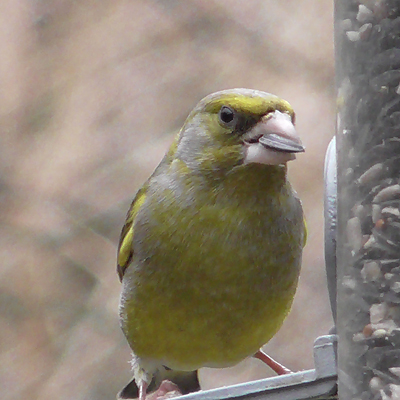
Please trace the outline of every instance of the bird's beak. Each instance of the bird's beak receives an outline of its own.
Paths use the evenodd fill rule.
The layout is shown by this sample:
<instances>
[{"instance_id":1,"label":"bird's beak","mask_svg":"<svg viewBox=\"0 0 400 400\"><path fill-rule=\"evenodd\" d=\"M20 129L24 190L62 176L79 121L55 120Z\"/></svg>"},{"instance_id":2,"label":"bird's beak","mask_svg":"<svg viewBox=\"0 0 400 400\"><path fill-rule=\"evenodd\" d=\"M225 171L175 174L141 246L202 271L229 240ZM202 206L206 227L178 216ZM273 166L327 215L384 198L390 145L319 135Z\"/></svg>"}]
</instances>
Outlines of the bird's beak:
<instances>
[{"instance_id":1,"label":"bird's beak","mask_svg":"<svg viewBox=\"0 0 400 400\"><path fill-rule=\"evenodd\" d=\"M283 163L295 159L295 153L304 152L304 148L294 126L290 115L276 111L265 116L249 131L244 136L244 144L246 148L245 153L245 163L258 163L274 165Z\"/></svg>"}]
</instances>

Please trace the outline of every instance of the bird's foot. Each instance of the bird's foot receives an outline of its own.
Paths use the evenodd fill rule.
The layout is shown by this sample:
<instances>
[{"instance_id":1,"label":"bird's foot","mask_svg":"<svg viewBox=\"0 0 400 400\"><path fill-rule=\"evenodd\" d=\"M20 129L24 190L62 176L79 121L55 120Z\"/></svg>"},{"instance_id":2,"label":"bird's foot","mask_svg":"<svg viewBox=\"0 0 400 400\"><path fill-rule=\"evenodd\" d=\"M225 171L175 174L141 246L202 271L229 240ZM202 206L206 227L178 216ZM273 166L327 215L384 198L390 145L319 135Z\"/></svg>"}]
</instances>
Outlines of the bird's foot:
<instances>
[{"instance_id":1,"label":"bird's foot","mask_svg":"<svg viewBox=\"0 0 400 400\"><path fill-rule=\"evenodd\" d=\"M260 350L255 353L253 357L258 359L262 361L266 364L279 375L289 374L293 372L281 364L276 361L260 349Z\"/></svg>"},{"instance_id":2,"label":"bird's foot","mask_svg":"<svg viewBox=\"0 0 400 400\"><path fill-rule=\"evenodd\" d=\"M145 400L160 400L169 399L174 397L181 396L182 394L177 385L174 383L168 380L163 380L160 385L158 389L154 392L146 396Z\"/></svg>"}]
</instances>

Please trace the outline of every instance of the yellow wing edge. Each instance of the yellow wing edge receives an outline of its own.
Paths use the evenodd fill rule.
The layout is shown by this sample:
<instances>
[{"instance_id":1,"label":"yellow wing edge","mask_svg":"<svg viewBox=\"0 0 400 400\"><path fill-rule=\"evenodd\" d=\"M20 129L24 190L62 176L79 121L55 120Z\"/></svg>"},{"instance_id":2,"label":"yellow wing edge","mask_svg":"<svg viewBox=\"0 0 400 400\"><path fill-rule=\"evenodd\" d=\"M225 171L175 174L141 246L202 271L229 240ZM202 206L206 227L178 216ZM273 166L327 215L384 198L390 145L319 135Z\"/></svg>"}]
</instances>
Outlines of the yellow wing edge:
<instances>
[{"instance_id":1,"label":"yellow wing edge","mask_svg":"<svg viewBox=\"0 0 400 400\"><path fill-rule=\"evenodd\" d=\"M125 272L128 267L133 256L133 248L134 226L135 219L146 198L145 187L142 187L138 192L133 201L129 210L127 214L126 221L121 233L118 250L118 260L117 271L120 281L122 281Z\"/></svg>"},{"instance_id":2,"label":"yellow wing edge","mask_svg":"<svg viewBox=\"0 0 400 400\"><path fill-rule=\"evenodd\" d=\"M303 248L304 248L307 242L308 235L308 231L307 224L305 217L303 217L304 232L303 239Z\"/></svg>"}]
</instances>

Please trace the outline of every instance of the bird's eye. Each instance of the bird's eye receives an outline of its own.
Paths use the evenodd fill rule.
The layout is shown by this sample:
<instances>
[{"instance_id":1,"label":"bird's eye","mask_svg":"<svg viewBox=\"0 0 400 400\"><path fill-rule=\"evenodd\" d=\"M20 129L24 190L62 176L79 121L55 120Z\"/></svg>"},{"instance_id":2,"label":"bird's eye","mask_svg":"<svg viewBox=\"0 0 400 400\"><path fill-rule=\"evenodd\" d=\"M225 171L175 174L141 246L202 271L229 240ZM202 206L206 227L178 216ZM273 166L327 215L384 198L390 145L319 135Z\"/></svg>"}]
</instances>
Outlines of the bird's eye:
<instances>
[{"instance_id":1,"label":"bird's eye","mask_svg":"<svg viewBox=\"0 0 400 400\"><path fill-rule=\"evenodd\" d=\"M222 123L229 126L233 124L234 123L236 119L236 115L234 110L231 108L227 106L222 106L219 112L219 118Z\"/></svg>"}]
</instances>

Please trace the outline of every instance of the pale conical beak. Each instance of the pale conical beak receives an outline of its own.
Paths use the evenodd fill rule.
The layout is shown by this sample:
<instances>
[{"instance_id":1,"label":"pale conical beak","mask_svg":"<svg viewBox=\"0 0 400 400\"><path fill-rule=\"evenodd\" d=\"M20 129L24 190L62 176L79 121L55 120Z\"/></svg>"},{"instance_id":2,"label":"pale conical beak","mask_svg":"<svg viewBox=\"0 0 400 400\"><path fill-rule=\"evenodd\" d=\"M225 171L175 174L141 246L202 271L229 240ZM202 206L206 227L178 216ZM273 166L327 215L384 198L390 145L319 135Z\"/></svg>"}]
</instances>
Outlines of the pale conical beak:
<instances>
[{"instance_id":1,"label":"pale conical beak","mask_svg":"<svg viewBox=\"0 0 400 400\"><path fill-rule=\"evenodd\" d=\"M260 122L261 126L260 127L264 130L263 134L259 139L259 143L276 151L292 153L304 152L304 148L299 138L289 115L276 110L273 114Z\"/></svg>"},{"instance_id":2,"label":"pale conical beak","mask_svg":"<svg viewBox=\"0 0 400 400\"><path fill-rule=\"evenodd\" d=\"M258 163L274 165L283 163L295 159L295 153L304 152L305 150L298 135L291 119L290 115L277 111L262 118L250 131L245 134L244 143L246 148L245 153L245 163Z\"/></svg>"}]
</instances>

